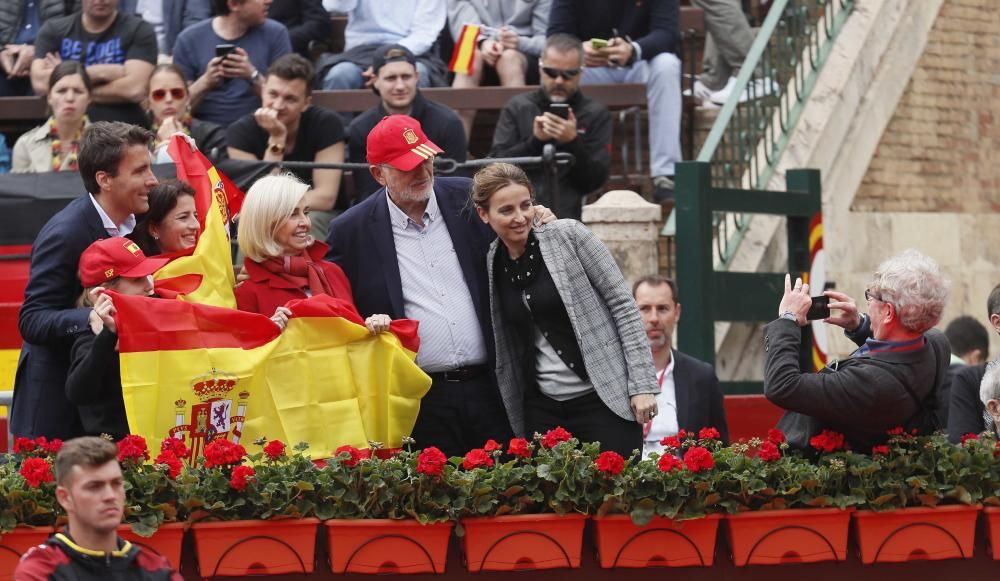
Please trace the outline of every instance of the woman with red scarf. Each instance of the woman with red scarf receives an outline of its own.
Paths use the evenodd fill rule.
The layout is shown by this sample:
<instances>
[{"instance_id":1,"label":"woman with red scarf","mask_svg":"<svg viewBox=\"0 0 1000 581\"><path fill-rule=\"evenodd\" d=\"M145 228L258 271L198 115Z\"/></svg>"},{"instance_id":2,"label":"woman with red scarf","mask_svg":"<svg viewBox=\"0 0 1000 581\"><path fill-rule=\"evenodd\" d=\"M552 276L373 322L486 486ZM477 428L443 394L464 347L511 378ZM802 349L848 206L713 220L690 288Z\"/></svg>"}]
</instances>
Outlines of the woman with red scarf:
<instances>
[{"instance_id":1,"label":"woman with red scarf","mask_svg":"<svg viewBox=\"0 0 1000 581\"><path fill-rule=\"evenodd\" d=\"M235 288L238 309L268 315L281 329L286 326L290 312L285 306L288 301L323 294L354 303L349 281L340 267L323 259L328 247L310 236L309 208L306 193L309 188L292 175L264 176L249 189L239 216L238 239L240 248L245 256L244 264L249 278ZM376 314L365 319L366 326L372 334L388 330L391 321L388 315Z\"/></svg>"}]
</instances>

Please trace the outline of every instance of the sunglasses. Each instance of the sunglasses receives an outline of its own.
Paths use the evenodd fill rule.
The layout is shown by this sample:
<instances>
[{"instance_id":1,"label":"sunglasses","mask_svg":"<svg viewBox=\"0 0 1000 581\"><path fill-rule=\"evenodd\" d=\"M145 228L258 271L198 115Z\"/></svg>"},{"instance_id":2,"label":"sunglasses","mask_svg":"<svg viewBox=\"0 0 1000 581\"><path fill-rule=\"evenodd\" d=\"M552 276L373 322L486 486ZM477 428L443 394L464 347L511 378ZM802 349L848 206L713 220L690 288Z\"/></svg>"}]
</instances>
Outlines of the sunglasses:
<instances>
[{"instance_id":1,"label":"sunglasses","mask_svg":"<svg viewBox=\"0 0 1000 581\"><path fill-rule=\"evenodd\" d=\"M151 98L155 101L162 101L166 96L168 92L166 89L158 89L151 92ZM169 90L171 97L175 100L183 99L186 95L186 90L179 88L174 88Z\"/></svg>"},{"instance_id":2,"label":"sunglasses","mask_svg":"<svg viewBox=\"0 0 1000 581\"><path fill-rule=\"evenodd\" d=\"M542 66L541 69L545 75L553 79L559 77L568 81L580 74L581 70L580 68L572 69L560 69L546 66Z\"/></svg>"}]
</instances>

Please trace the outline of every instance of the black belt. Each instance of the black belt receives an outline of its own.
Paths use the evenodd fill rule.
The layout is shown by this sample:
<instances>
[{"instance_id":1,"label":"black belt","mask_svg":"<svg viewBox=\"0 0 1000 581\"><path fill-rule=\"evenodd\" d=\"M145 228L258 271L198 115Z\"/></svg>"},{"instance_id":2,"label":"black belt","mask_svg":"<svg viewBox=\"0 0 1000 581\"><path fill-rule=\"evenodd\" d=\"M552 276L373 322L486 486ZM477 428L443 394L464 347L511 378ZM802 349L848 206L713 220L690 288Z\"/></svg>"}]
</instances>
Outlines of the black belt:
<instances>
[{"instance_id":1,"label":"black belt","mask_svg":"<svg viewBox=\"0 0 1000 581\"><path fill-rule=\"evenodd\" d=\"M484 364L471 365L440 372L432 372L428 374L434 382L444 381L445 382L462 382L474 379L484 375L488 372L488 366Z\"/></svg>"}]
</instances>

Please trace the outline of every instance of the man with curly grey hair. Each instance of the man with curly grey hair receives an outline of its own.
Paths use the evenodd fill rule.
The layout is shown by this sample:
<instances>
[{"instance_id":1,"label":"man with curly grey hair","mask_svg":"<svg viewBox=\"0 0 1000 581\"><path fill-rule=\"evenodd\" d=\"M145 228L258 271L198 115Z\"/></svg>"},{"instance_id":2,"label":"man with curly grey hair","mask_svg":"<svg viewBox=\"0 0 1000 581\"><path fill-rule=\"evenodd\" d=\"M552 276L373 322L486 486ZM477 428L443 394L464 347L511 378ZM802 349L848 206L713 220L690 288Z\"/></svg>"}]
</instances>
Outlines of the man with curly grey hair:
<instances>
[{"instance_id":1,"label":"man with curly grey hair","mask_svg":"<svg viewBox=\"0 0 1000 581\"><path fill-rule=\"evenodd\" d=\"M997 427L1000 426L1000 365L992 365L987 369L980 385L980 398L986 413L989 417L989 423L993 435L997 435Z\"/></svg>"},{"instance_id":2,"label":"man with curly grey hair","mask_svg":"<svg viewBox=\"0 0 1000 581\"><path fill-rule=\"evenodd\" d=\"M778 424L794 448L808 449L810 438L826 429L843 433L853 450L865 452L886 440L886 432L898 426L928 434L941 426L936 420L936 390L945 377L950 358L947 340L940 331L932 329L940 320L948 298L950 284L934 260L914 250L908 250L885 261L879 266L865 295L868 314L861 314L854 300L846 294L831 290L824 293L830 300L831 315L824 322L844 328L847 337L860 346L848 359L832 362L819 373L802 373L799 364L801 334L811 302L808 285L798 278L792 286L790 276L786 276L784 294L778 308L779 317L764 329L765 363L764 394L772 402L787 411Z\"/></svg>"}]
</instances>

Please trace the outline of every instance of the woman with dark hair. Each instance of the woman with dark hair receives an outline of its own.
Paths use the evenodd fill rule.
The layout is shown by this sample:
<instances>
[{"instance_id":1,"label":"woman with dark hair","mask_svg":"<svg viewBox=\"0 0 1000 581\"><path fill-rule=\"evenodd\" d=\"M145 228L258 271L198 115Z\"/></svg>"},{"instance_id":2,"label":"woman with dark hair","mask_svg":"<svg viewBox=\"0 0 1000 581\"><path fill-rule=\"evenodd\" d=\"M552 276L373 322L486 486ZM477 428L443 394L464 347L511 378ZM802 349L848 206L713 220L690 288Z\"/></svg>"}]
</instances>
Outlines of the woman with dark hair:
<instances>
[{"instance_id":1,"label":"woman with dark hair","mask_svg":"<svg viewBox=\"0 0 1000 581\"><path fill-rule=\"evenodd\" d=\"M77 171L77 157L80 139L89 122L86 112L91 102L92 83L84 67L79 61L63 61L54 68L50 76L47 101L52 114L46 123L22 135L14 145L11 172L18 173L59 171Z\"/></svg>"},{"instance_id":2,"label":"woman with dark hair","mask_svg":"<svg viewBox=\"0 0 1000 581\"><path fill-rule=\"evenodd\" d=\"M185 251L195 246L200 227L195 207L195 189L185 182L174 179L161 182L149 192L149 210L139 221L130 237L139 245L145 255L174 254Z\"/></svg>"},{"instance_id":3,"label":"woman with dark hair","mask_svg":"<svg viewBox=\"0 0 1000 581\"><path fill-rule=\"evenodd\" d=\"M499 237L490 246L487 259L491 314L496 348L496 378L514 434L525 438L561 425L583 441L600 441L602 449L615 451L626 457L642 447L642 426L656 416L658 386L647 338L632 294L607 247L579 221L565 219L536 225L532 185L520 167L496 162L479 171L474 177L472 200L479 216Z\"/></svg>"},{"instance_id":4,"label":"woman with dark hair","mask_svg":"<svg viewBox=\"0 0 1000 581\"><path fill-rule=\"evenodd\" d=\"M213 161L228 158L224 128L216 124L193 118L191 112L191 101L188 83L181 69L172 64L161 64L154 68L150 78L147 102L151 125L156 137L154 148L158 161L168 161L160 156L165 153L166 145L173 134L183 133L192 137L200 151Z\"/></svg>"}]
</instances>

